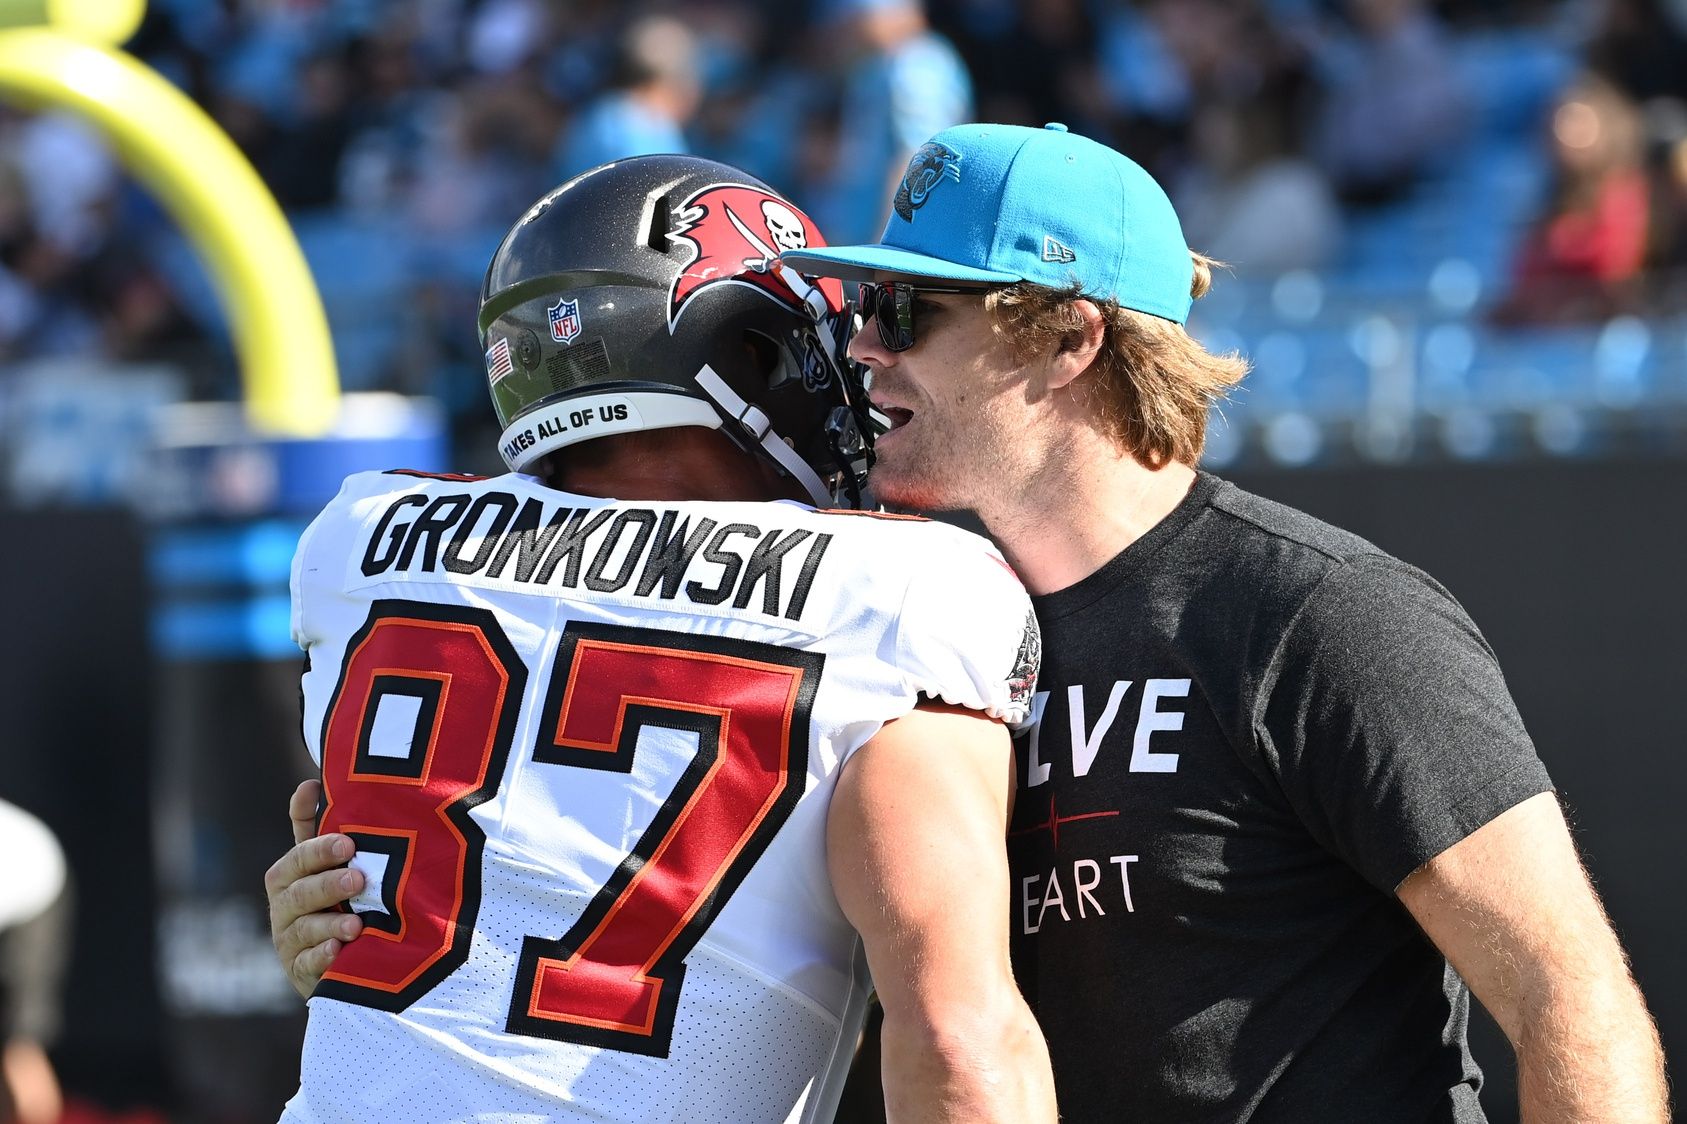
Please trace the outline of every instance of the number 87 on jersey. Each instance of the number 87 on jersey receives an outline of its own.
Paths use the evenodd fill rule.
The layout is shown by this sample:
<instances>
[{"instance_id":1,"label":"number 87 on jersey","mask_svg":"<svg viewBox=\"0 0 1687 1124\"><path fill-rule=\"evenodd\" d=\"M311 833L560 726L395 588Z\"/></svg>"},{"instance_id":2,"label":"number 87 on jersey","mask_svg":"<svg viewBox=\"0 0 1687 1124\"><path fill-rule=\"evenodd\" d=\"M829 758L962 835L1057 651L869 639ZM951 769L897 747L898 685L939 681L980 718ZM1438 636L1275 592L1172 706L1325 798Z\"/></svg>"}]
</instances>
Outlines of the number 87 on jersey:
<instances>
[{"instance_id":1,"label":"number 87 on jersey","mask_svg":"<svg viewBox=\"0 0 1687 1124\"><path fill-rule=\"evenodd\" d=\"M364 627L351 639L323 725L322 754L325 806L320 829L352 835L369 880L365 936L342 949L316 994L387 1011L404 1011L461 967L469 957L481 904L488 835L471 811L496 797L507 776L523 768L559 768L549 784L564 786L575 767L632 774L640 731L658 728L695 735L697 749L640 837L573 924L559 935L527 934L520 943L505 1031L666 1057L687 955L790 814L805 784L811 708L824 657L742 639L573 621L562 631L544 697L528 699L528 668L487 609L377 600ZM540 705L535 742L513 769L508 759L528 701ZM493 862L522 862L495 836Z\"/></svg>"}]
</instances>

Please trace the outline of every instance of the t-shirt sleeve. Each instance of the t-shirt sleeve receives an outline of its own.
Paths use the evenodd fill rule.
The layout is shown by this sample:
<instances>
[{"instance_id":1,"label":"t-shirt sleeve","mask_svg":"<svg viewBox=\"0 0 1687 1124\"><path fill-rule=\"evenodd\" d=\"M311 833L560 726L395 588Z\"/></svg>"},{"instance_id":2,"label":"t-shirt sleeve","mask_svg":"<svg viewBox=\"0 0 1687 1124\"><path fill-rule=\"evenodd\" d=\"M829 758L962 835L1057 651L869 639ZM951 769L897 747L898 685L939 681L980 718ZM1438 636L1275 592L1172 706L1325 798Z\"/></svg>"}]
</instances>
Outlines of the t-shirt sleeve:
<instances>
[{"instance_id":1,"label":"t-shirt sleeve","mask_svg":"<svg viewBox=\"0 0 1687 1124\"><path fill-rule=\"evenodd\" d=\"M1040 635L1027 593L1012 570L986 541L970 534L943 544L948 550L931 550L909 583L897 633L896 656L899 667L920 693L951 704L982 710L1015 726L1026 722L1041 662Z\"/></svg>"},{"instance_id":2,"label":"t-shirt sleeve","mask_svg":"<svg viewBox=\"0 0 1687 1124\"><path fill-rule=\"evenodd\" d=\"M1391 894L1412 871L1508 809L1551 786L1488 644L1453 597L1421 572L1386 557L1362 557L1339 566L1322 580L1288 627L1265 681L1258 738L1269 763L1309 830L1376 886Z\"/></svg>"}]
</instances>

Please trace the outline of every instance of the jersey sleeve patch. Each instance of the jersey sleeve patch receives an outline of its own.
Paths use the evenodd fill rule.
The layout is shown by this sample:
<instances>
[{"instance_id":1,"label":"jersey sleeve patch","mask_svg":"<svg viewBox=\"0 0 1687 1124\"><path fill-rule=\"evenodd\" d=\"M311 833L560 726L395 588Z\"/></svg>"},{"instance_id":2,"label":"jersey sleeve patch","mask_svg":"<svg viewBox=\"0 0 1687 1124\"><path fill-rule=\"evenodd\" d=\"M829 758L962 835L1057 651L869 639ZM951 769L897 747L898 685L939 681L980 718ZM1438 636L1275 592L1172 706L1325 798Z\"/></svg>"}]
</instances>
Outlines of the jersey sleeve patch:
<instances>
[{"instance_id":1,"label":"jersey sleeve patch","mask_svg":"<svg viewBox=\"0 0 1687 1124\"><path fill-rule=\"evenodd\" d=\"M922 561L911 579L902 614L897 647L899 661L916 690L949 703L982 710L1015 726L1028 719L1041 662L1040 633L1028 594L993 546L980 537L943 526L941 539L912 552Z\"/></svg>"}]
</instances>

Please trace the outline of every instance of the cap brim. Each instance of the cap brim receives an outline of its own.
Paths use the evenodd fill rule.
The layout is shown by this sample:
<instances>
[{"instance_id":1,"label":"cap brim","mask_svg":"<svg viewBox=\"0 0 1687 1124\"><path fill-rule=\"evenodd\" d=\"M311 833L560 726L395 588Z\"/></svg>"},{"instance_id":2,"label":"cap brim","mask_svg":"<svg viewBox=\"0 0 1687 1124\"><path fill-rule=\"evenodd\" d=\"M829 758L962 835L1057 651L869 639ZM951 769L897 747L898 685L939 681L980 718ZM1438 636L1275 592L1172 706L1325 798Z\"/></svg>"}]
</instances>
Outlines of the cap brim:
<instances>
[{"instance_id":1,"label":"cap brim","mask_svg":"<svg viewBox=\"0 0 1687 1124\"><path fill-rule=\"evenodd\" d=\"M788 251L780 255L781 261L802 273L851 280L870 280L883 274L888 274L986 284L1004 284L1022 280L1017 275L956 264L931 256L891 246L874 244Z\"/></svg>"}]
</instances>

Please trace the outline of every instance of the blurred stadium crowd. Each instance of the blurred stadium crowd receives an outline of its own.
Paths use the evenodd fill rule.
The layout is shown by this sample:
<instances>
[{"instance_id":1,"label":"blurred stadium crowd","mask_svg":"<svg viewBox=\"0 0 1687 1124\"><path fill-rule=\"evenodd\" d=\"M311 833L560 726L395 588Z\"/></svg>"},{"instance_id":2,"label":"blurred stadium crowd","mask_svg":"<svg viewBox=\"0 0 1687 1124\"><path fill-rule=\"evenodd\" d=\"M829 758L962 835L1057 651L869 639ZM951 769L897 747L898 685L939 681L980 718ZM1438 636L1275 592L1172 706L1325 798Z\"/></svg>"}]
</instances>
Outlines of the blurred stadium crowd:
<instances>
[{"instance_id":1,"label":"blurred stadium crowd","mask_svg":"<svg viewBox=\"0 0 1687 1124\"><path fill-rule=\"evenodd\" d=\"M436 399L449 417L456 453L451 468L501 472L473 326L481 274L503 230L544 189L615 155L683 149L744 166L803 204L834 242L873 238L911 149L960 119L1064 124L1134 155L1170 190L1191 245L1230 264L1189 325L1212 348L1244 352L1255 368L1210 434L1206 463L1218 469L1687 454L1687 0L595 0L149 0L145 24L125 49L182 87L235 139L287 210L323 294L344 387ZM302 465L338 481L315 447L281 470L233 459L231 512L266 517L250 526L153 525L149 540L76 513L12 553L24 635L46 638L14 645L14 697L33 702L8 773L39 780L7 794L61 824L69 868L133 894L106 910L151 910L151 884L108 862L109 838L145 838L139 791L156 775L160 919L155 990L150 929L114 953L88 937L100 916L84 910L81 971L69 973L67 1090L110 1088L113 1102L165 1102L157 1064L129 1064L107 1023L152 1043L160 992L176 1018L177 1082L202 1104L192 1119L259 1119L296 1082L297 1009L275 969L256 902L257 872L278 850L274 799L302 768L286 582L298 523L243 500ZM238 398L242 386L223 311L190 244L98 136L71 116L0 107L0 508L146 498L168 490L139 466L164 403ZM1598 635L1675 636L1650 600ZM1634 691L1633 670L1669 661L1588 659L1614 678L1585 697ZM1566 722L1565 740L1607 738L1603 711ZM1640 603L1656 586L1637 578L1600 583ZM54 783L59 768L98 774L89 792ZM159 729L157 757L137 751L134 729ZM87 707L83 682L128 692ZM36 590L45 556L54 558L55 596ZM116 763L89 769L84 747L98 747ZM1632 520L1667 537L1673 522Z\"/></svg>"},{"instance_id":2,"label":"blurred stadium crowd","mask_svg":"<svg viewBox=\"0 0 1687 1124\"><path fill-rule=\"evenodd\" d=\"M1213 347L1244 350L1257 369L1212 439L1210 461L1293 465L1334 460L1592 454L1676 442L1687 400L1687 330L1680 269L1687 258L1687 1L1665 0L914 0L689 0L685 4L596 0L154 0L129 50L187 90L236 139L290 214L323 292L346 388L436 396L463 436L486 420L472 313L480 272L507 221L549 185L613 155L684 149L745 166L806 205L834 241L872 237L910 149L954 120L1059 121L1135 155L1172 191L1192 245L1232 265L1190 324ZM15 374L0 387L12 425L66 401L28 388L65 364L141 364L156 397L235 398L239 382L220 308L187 243L93 134L69 117L0 115L0 361ZM493 448L478 439L459 443L466 468Z\"/></svg>"}]
</instances>

